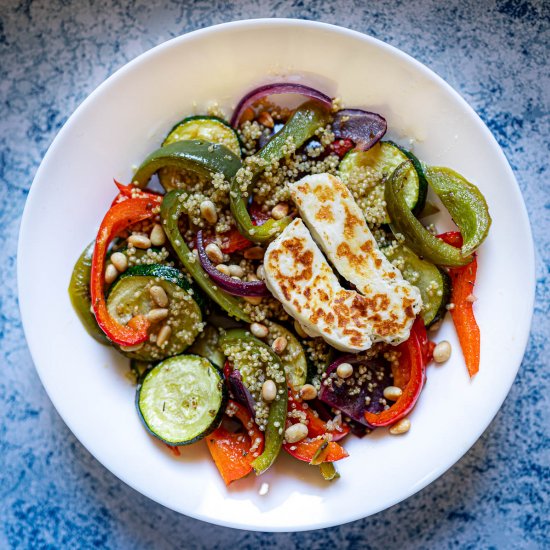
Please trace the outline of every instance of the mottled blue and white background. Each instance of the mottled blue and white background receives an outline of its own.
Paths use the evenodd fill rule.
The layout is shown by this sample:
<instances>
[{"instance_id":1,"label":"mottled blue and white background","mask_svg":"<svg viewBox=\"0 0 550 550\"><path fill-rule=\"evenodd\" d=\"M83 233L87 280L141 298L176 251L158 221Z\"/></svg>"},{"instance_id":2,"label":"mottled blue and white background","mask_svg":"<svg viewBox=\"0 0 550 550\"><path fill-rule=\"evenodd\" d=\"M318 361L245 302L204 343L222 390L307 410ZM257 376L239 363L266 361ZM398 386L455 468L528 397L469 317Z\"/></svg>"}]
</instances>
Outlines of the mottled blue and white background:
<instances>
[{"instance_id":1,"label":"mottled blue and white background","mask_svg":"<svg viewBox=\"0 0 550 550\"><path fill-rule=\"evenodd\" d=\"M231 548L408 548L550 548L550 375L549 370L550 240L549 105L550 5L548 1L508 0L336 1L276 0L245 1L201 0L75 1L65 0L0 0L0 548ZM537 253L537 298L531 338L519 375L499 415L470 452L449 472L419 494L383 513L345 526L300 534L257 534L211 526L164 509L121 483L90 456L61 421L41 386L25 343L18 311L15 273L17 236L23 206L36 169L56 133L79 103L110 74L143 51L179 34L216 23L239 19L274 16L313 19L343 25L372 35L406 51L439 73L467 99L493 132L514 169L530 213Z\"/></svg>"}]
</instances>

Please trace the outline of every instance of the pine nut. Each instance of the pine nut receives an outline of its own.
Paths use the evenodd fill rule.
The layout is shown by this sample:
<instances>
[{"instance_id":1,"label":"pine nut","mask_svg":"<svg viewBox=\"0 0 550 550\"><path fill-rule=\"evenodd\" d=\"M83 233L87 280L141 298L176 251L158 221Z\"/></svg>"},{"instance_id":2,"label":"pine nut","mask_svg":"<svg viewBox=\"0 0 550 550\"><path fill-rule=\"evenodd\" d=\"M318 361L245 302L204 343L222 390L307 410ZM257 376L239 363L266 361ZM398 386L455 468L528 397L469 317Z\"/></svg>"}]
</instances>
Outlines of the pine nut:
<instances>
[{"instance_id":1,"label":"pine nut","mask_svg":"<svg viewBox=\"0 0 550 550\"><path fill-rule=\"evenodd\" d=\"M279 220L283 218L288 215L289 209L289 207L287 203L279 203L272 209L271 214L272 218Z\"/></svg>"},{"instance_id":2,"label":"pine nut","mask_svg":"<svg viewBox=\"0 0 550 550\"><path fill-rule=\"evenodd\" d=\"M215 205L211 200L203 200L200 205L200 211L201 215L208 223L213 224L217 223L218 217Z\"/></svg>"},{"instance_id":3,"label":"pine nut","mask_svg":"<svg viewBox=\"0 0 550 550\"><path fill-rule=\"evenodd\" d=\"M308 336L301 325L298 321L294 321L294 328L297 334L302 338L307 338Z\"/></svg>"},{"instance_id":4,"label":"pine nut","mask_svg":"<svg viewBox=\"0 0 550 550\"><path fill-rule=\"evenodd\" d=\"M106 267L104 276L106 284L110 284L114 282L118 276L118 272L116 268L113 264L109 263Z\"/></svg>"},{"instance_id":5,"label":"pine nut","mask_svg":"<svg viewBox=\"0 0 550 550\"><path fill-rule=\"evenodd\" d=\"M256 306L262 303L263 299L262 297L246 296L247 297L243 297L244 300L252 305L254 305Z\"/></svg>"},{"instance_id":6,"label":"pine nut","mask_svg":"<svg viewBox=\"0 0 550 550\"><path fill-rule=\"evenodd\" d=\"M242 126L245 122L250 122L254 120L254 118L255 114L253 109L251 108L247 108L243 113L240 118L239 122Z\"/></svg>"},{"instance_id":7,"label":"pine nut","mask_svg":"<svg viewBox=\"0 0 550 550\"><path fill-rule=\"evenodd\" d=\"M345 379L349 378L353 373L353 366L349 363L342 363L337 367L336 372L339 378Z\"/></svg>"},{"instance_id":8,"label":"pine nut","mask_svg":"<svg viewBox=\"0 0 550 550\"><path fill-rule=\"evenodd\" d=\"M283 336L279 336L273 341L272 345L272 349L279 355L283 353L287 347L288 343L287 339Z\"/></svg>"},{"instance_id":9,"label":"pine nut","mask_svg":"<svg viewBox=\"0 0 550 550\"><path fill-rule=\"evenodd\" d=\"M405 433L408 432L411 426L411 421L407 418L403 418L396 423L390 427L389 432L390 434L395 435L400 435Z\"/></svg>"},{"instance_id":10,"label":"pine nut","mask_svg":"<svg viewBox=\"0 0 550 550\"><path fill-rule=\"evenodd\" d=\"M257 276L253 273L248 273L247 276L247 280L250 281L255 281L259 280Z\"/></svg>"},{"instance_id":11,"label":"pine nut","mask_svg":"<svg viewBox=\"0 0 550 550\"><path fill-rule=\"evenodd\" d=\"M163 308L167 306L169 302L168 297L164 289L160 286L154 284L149 290L152 299L159 307Z\"/></svg>"},{"instance_id":12,"label":"pine nut","mask_svg":"<svg viewBox=\"0 0 550 550\"><path fill-rule=\"evenodd\" d=\"M154 308L156 309L152 309L146 314L146 318L152 323L155 323L160 321L163 320L168 317L169 311L168 309L164 308Z\"/></svg>"},{"instance_id":13,"label":"pine nut","mask_svg":"<svg viewBox=\"0 0 550 550\"><path fill-rule=\"evenodd\" d=\"M308 434L308 429L306 425L301 423L295 423L285 430L285 439L287 443L296 443L304 439Z\"/></svg>"},{"instance_id":14,"label":"pine nut","mask_svg":"<svg viewBox=\"0 0 550 550\"><path fill-rule=\"evenodd\" d=\"M262 397L264 401L269 402L273 401L276 397L277 393L277 388L275 383L271 380L266 380L262 386Z\"/></svg>"},{"instance_id":15,"label":"pine nut","mask_svg":"<svg viewBox=\"0 0 550 550\"><path fill-rule=\"evenodd\" d=\"M269 128L273 128L274 126L274 121L272 117L267 111L263 111L258 115L257 120L258 122L264 126Z\"/></svg>"},{"instance_id":16,"label":"pine nut","mask_svg":"<svg viewBox=\"0 0 550 550\"><path fill-rule=\"evenodd\" d=\"M444 340L438 343L435 347L433 351L433 358L436 363L441 363L445 362L450 358L452 349L450 343Z\"/></svg>"},{"instance_id":17,"label":"pine nut","mask_svg":"<svg viewBox=\"0 0 550 550\"><path fill-rule=\"evenodd\" d=\"M246 259L254 260L258 260L263 259L265 253L264 249L258 246L257 246L246 249L243 254Z\"/></svg>"},{"instance_id":18,"label":"pine nut","mask_svg":"<svg viewBox=\"0 0 550 550\"><path fill-rule=\"evenodd\" d=\"M259 280L265 280L265 270L263 265L261 265L257 268L256 273L256 274Z\"/></svg>"},{"instance_id":19,"label":"pine nut","mask_svg":"<svg viewBox=\"0 0 550 550\"><path fill-rule=\"evenodd\" d=\"M163 345L167 342L171 335L172 331L171 327L168 325L163 325L158 334L156 343L158 347L163 347Z\"/></svg>"},{"instance_id":20,"label":"pine nut","mask_svg":"<svg viewBox=\"0 0 550 550\"><path fill-rule=\"evenodd\" d=\"M239 278L243 277L244 273L244 269L238 265L233 264L228 266L230 273L231 276L235 276Z\"/></svg>"},{"instance_id":21,"label":"pine nut","mask_svg":"<svg viewBox=\"0 0 550 550\"><path fill-rule=\"evenodd\" d=\"M209 243L205 248L205 251L209 259L213 262L217 264L222 263L224 258L221 250L217 244L213 243Z\"/></svg>"},{"instance_id":22,"label":"pine nut","mask_svg":"<svg viewBox=\"0 0 550 550\"><path fill-rule=\"evenodd\" d=\"M264 338L268 335L269 331L268 329L265 325L255 322L250 325L250 330L253 335L258 338Z\"/></svg>"},{"instance_id":23,"label":"pine nut","mask_svg":"<svg viewBox=\"0 0 550 550\"><path fill-rule=\"evenodd\" d=\"M300 395L303 400L311 400L316 398L317 396L317 391L315 387L313 385L309 384L305 384L300 390Z\"/></svg>"},{"instance_id":24,"label":"pine nut","mask_svg":"<svg viewBox=\"0 0 550 550\"><path fill-rule=\"evenodd\" d=\"M395 401L401 397L403 393L402 389L398 387L394 386L389 386L384 389L383 394L384 398L388 400Z\"/></svg>"},{"instance_id":25,"label":"pine nut","mask_svg":"<svg viewBox=\"0 0 550 550\"><path fill-rule=\"evenodd\" d=\"M218 264L216 267L217 270L221 273L225 275L230 276L230 267L224 264Z\"/></svg>"},{"instance_id":26,"label":"pine nut","mask_svg":"<svg viewBox=\"0 0 550 550\"><path fill-rule=\"evenodd\" d=\"M468 302L472 303L476 301L477 301L477 297L473 294L471 294L467 296L465 300Z\"/></svg>"},{"instance_id":27,"label":"pine nut","mask_svg":"<svg viewBox=\"0 0 550 550\"><path fill-rule=\"evenodd\" d=\"M160 224L155 224L152 229L150 235L150 240L153 246L161 246L165 244L166 240L166 236L164 230Z\"/></svg>"},{"instance_id":28,"label":"pine nut","mask_svg":"<svg viewBox=\"0 0 550 550\"><path fill-rule=\"evenodd\" d=\"M143 346L144 345L143 342L141 343L130 346L120 346L121 351L127 352L131 352L140 350Z\"/></svg>"},{"instance_id":29,"label":"pine nut","mask_svg":"<svg viewBox=\"0 0 550 550\"><path fill-rule=\"evenodd\" d=\"M128 265L128 260L126 255L120 252L115 252L110 256L110 261L119 272L123 272L127 269Z\"/></svg>"},{"instance_id":30,"label":"pine nut","mask_svg":"<svg viewBox=\"0 0 550 550\"><path fill-rule=\"evenodd\" d=\"M128 244L137 248L144 249L148 249L151 245L151 241L148 237L141 235L131 235L127 240Z\"/></svg>"}]
</instances>

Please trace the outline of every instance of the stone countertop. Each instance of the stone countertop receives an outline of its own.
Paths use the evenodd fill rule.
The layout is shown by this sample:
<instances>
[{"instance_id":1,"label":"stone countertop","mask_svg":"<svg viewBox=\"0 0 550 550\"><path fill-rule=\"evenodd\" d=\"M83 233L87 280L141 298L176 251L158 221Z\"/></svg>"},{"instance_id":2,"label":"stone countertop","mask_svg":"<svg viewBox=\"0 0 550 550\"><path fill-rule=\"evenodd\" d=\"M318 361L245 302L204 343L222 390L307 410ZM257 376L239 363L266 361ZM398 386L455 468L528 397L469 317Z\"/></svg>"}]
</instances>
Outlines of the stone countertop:
<instances>
[{"instance_id":1,"label":"stone countertop","mask_svg":"<svg viewBox=\"0 0 550 550\"><path fill-rule=\"evenodd\" d=\"M4 0L0 2L0 262L0 339L2 374L0 381L0 548L230 548L417 548L547 548L550 532L550 385L549 360L550 253L549 220L550 80L549 76L550 12L549 2L522 0L382 2L374 1L304 2L300 0L224 1L155 0L130 2L111 0L69 2L62 0ZM80 102L110 74L140 53L174 36L212 24L241 19L278 16L311 19L342 25L371 35L400 48L436 71L466 98L495 135L514 169L531 218L537 257L537 287L535 313L529 345L515 384L496 419L465 457L446 474L418 494L382 513L344 526L299 534L260 534L211 526L167 510L127 487L104 468L78 442L58 416L41 385L26 346L18 310L15 274L17 237L22 210L34 173L54 136Z\"/></svg>"}]
</instances>

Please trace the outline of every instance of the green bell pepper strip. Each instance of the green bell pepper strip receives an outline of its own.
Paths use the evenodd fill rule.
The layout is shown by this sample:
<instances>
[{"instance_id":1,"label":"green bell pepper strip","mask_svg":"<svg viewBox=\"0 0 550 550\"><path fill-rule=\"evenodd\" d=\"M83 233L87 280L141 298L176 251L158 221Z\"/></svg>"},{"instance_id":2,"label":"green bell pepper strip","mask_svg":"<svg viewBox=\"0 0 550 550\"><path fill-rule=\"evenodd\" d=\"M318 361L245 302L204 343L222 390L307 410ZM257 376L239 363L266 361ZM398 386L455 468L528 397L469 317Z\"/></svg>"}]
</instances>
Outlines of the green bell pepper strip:
<instances>
[{"instance_id":1,"label":"green bell pepper strip","mask_svg":"<svg viewBox=\"0 0 550 550\"><path fill-rule=\"evenodd\" d=\"M92 241L83 252L75 264L68 289L71 302L73 307L86 331L98 342L105 345L111 343L99 326L94 315L91 310L90 286L92 259L95 245L95 241Z\"/></svg>"},{"instance_id":2,"label":"green bell pepper strip","mask_svg":"<svg viewBox=\"0 0 550 550\"><path fill-rule=\"evenodd\" d=\"M478 188L452 169L441 167L429 167L424 171L429 184L441 200L459 229L463 237L463 244L460 250L463 256L468 256L474 252L486 238L491 224L491 219L485 198Z\"/></svg>"},{"instance_id":3,"label":"green bell pepper strip","mask_svg":"<svg viewBox=\"0 0 550 550\"><path fill-rule=\"evenodd\" d=\"M445 243L430 233L417 219L409 209L402 192L406 179L407 172L414 168L412 162L408 160L399 165L387 181L385 187L385 197L386 207L391 221L389 225L392 231L398 240L404 238L406 245L418 255L426 260L438 265L453 267L466 265L471 262L472 257L463 255L461 250Z\"/></svg>"},{"instance_id":4,"label":"green bell pepper strip","mask_svg":"<svg viewBox=\"0 0 550 550\"><path fill-rule=\"evenodd\" d=\"M250 354L257 358L263 349L269 355L271 367L276 369L276 375L272 378L279 378L282 382L273 379L277 388L277 398L270 403L265 436L264 452L251 463L257 475L262 474L274 463L282 447L288 404L288 391L284 368L277 354L267 345L243 329L231 329L220 340L220 345L224 351L227 347L241 342L250 346ZM246 386L246 373L243 373L239 365L234 366L240 370L243 377L243 381Z\"/></svg>"},{"instance_id":5,"label":"green bell pepper strip","mask_svg":"<svg viewBox=\"0 0 550 550\"><path fill-rule=\"evenodd\" d=\"M226 147L220 144L216 144L202 140L184 140L161 147L149 155L138 168L132 180L135 185L141 188L145 187L153 175L162 168L173 168L190 171L206 176L221 172L228 181L232 179L241 167L241 159Z\"/></svg>"},{"instance_id":6,"label":"green bell pepper strip","mask_svg":"<svg viewBox=\"0 0 550 550\"><path fill-rule=\"evenodd\" d=\"M310 100L298 108L280 131L272 137L266 145L253 157L257 162L249 167L252 171L252 176L245 179L244 168L238 172L231 182L230 197L230 206L232 214L236 221L239 232L247 238L256 243L265 243L270 241L278 235L290 222L292 218L288 216L280 220L270 219L260 226L255 226L252 221L247 209L247 199L255 182L267 166L283 158L288 154L287 147L291 143L293 147L298 148L308 139L314 135L316 130L326 125L329 121L330 112L321 104Z\"/></svg>"},{"instance_id":7,"label":"green bell pepper strip","mask_svg":"<svg viewBox=\"0 0 550 550\"><path fill-rule=\"evenodd\" d=\"M181 198L187 196L188 192L181 190L173 190L164 196L161 207L161 216L164 230L173 248L181 262L196 282L209 297L226 311L230 315L247 323L251 322L251 318L243 309L243 301L219 289L209 277L202 267L198 259L189 248L179 230L178 221L183 211L183 204Z\"/></svg>"}]
</instances>

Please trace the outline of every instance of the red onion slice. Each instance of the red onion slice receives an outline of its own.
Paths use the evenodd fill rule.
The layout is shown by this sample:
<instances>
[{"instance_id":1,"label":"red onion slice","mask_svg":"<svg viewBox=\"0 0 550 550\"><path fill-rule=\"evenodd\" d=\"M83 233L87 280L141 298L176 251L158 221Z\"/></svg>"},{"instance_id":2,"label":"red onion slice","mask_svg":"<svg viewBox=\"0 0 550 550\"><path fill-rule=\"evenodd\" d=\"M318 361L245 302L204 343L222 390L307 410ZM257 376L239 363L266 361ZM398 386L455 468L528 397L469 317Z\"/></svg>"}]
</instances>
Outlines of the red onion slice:
<instances>
[{"instance_id":1,"label":"red onion slice","mask_svg":"<svg viewBox=\"0 0 550 550\"><path fill-rule=\"evenodd\" d=\"M271 296L264 281L243 281L235 279L218 271L208 257L205 250L204 241L202 230L197 233L196 242L199 256L199 260L203 268L213 281L222 289L231 294L236 296L255 297Z\"/></svg>"},{"instance_id":2,"label":"red onion slice","mask_svg":"<svg viewBox=\"0 0 550 550\"><path fill-rule=\"evenodd\" d=\"M245 406L249 413L254 418L256 414L255 407L255 401L249 390L245 385L242 379L242 376L239 370L233 369L229 375L228 380L231 391L236 401Z\"/></svg>"},{"instance_id":3,"label":"red onion slice","mask_svg":"<svg viewBox=\"0 0 550 550\"><path fill-rule=\"evenodd\" d=\"M240 101L235 110L231 120L231 125L236 129L244 111L259 100L270 95L291 94L299 94L317 100L330 108L332 107L332 101L330 97L323 93L315 89L305 85L294 83L275 83L258 87L245 95Z\"/></svg>"},{"instance_id":4,"label":"red onion slice","mask_svg":"<svg viewBox=\"0 0 550 550\"><path fill-rule=\"evenodd\" d=\"M334 134L337 139L351 139L356 145L356 149L360 151L365 151L369 149L379 141L385 135L387 128L387 122L383 117L376 113L366 111L359 109L345 109L338 112L335 116L332 127Z\"/></svg>"}]
</instances>

